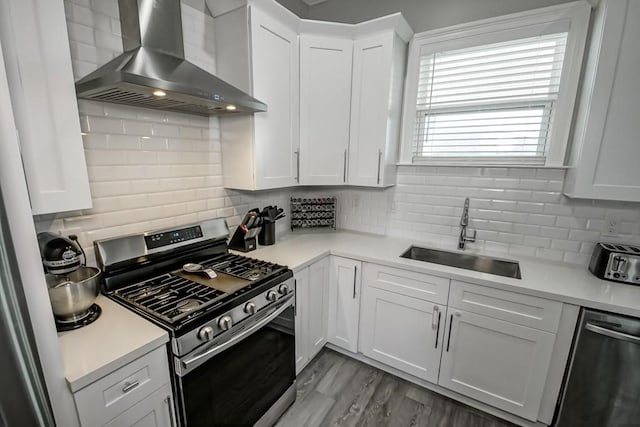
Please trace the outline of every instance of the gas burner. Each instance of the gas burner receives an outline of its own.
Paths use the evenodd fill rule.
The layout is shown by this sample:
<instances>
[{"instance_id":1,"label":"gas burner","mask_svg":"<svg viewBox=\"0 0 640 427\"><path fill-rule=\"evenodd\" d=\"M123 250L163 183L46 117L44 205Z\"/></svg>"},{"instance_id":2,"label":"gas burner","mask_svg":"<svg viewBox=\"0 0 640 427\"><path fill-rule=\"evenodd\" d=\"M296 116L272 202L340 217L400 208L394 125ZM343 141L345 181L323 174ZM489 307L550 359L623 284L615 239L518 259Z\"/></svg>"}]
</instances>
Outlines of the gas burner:
<instances>
[{"instance_id":1,"label":"gas burner","mask_svg":"<svg viewBox=\"0 0 640 427\"><path fill-rule=\"evenodd\" d=\"M280 266L276 264L247 257L233 254L224 253L219 255L214 258L202 263L215 271L222 272L237 277L253 281L259 280L276 273L286 270L286 267Z\"/></svg>"},{"instance_id":2,"label":"gas burner","mask_svg":"<svg viewBox=\"0 0 640 427\"><path fill-rule=\"evenodd\" d=\"M188 312L190 312L200 307L203 303L203 302L197 299L193 298L189 298L179 302L176 306L176 310L183 313Z\"/></svg>"},{"instance_id":3,"label":"gas burner","mask_svg":"<svg viewBox=\"0 0 640 427\"><path fill-rule=\"evenodd\" d=\"M264 272L259 269L255 269L247 271L243 275L243 277L247 279L252 281L257 280L265 276L265 272Z\"/></svg>"},{"instance_id":4,"label":"gas burner","mask_svg":"<svg viewBox=\"0 0 640 427\"><path fill-rule=\"evenodd\" d=\"M117 290L114 294L120 298L140 308L149 313L173 324L183 318L194 315L207 307L214 305L226 295L224 292L182 277L171 274L165 274L141 283L128 286Z\"/></svg>"}]
</instances>

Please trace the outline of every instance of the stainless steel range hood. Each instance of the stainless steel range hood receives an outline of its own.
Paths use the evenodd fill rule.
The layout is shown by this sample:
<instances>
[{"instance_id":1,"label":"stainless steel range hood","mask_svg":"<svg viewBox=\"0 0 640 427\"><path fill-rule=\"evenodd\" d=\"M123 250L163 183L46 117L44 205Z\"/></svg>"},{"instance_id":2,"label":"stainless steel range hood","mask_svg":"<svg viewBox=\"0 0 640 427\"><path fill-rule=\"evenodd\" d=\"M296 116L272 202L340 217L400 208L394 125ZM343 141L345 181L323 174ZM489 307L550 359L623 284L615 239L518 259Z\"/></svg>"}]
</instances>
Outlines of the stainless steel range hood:
<instances>
[{"instance_id":1,"label":"stainless steel range hood","mask_svg":"<svg viewBox=\"0 0 640 427\"><path fill-rule=\"evenodd\" d=\"M76 82L77 98L202 115L250 113L267 110L267 106L249 95L185 60L182 30L181 5L179 0L119 0L119 7L124 53Z\"/></svg>"}]
</instances>

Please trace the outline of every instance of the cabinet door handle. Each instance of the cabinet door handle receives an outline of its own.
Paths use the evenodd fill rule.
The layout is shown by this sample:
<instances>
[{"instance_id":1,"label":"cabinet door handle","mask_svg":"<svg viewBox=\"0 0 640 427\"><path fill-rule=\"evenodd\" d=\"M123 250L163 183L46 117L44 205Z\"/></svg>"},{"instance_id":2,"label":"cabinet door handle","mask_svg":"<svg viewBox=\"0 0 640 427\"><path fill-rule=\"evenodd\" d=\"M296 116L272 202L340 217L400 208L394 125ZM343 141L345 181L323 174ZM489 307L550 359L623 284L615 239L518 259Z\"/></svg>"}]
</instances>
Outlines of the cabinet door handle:
<instances>
[{"instance_id":1,"label":"cabinet door handle","mask_svg":"<svg viewBox=\"0 0 640 427\"><path fill-rule=\"evenodd\" d=\"M170 395L165 398L165 401L167 404L169 414L170 424L171 427L175 427L175 423L172 405L172 400Z\"/></svg>"},{"instance_id":2,"label":"cabinet door handle","mask_svg":"<svg viewBox=\"0 0 640 427\"><path fill-rule=\"evenodd\" d=\"M300 152L299 150L294 152L296 155L296 182L299 183L300 183Z\"/></svg>"},{"instance_id":3,"label":"cabinet door handle","mask_svg":"<svg viewBox=\"0 0 640 427\"><path fill-rule=\"evenodd\" d=\"M439 307L436 305L434 305L432 316L432 328L434 331L437 327L437 316L439 313Z\"/></svg>"},{"instance_id":4,"label":"cabinet door handle","mask_svg":"<svg viewBox=\"0 0 640 427\"><path fill-rule=\"evenodd\" d=\"M293 304L294 306L294 317L297 317L297 301L294 300ZM297 279L294 279L294 289L296 297L298 295L297 286Z\"/></svg>"},{"instance_id":5,"label":"cabinet door handle","mask_svg":"<svg viewBox=\"0 0 640 427\"><path fill-rule=\"evenodd\" d=\"M354 272L353 289L353 299L357 298L356 297L356 290L357 272L357 266L354 266Z\"/></svg>"},{"instance_id":6,"label":"cabinet door handle","mask_svg":"<svg viewBox=\"0 0 640 427\"><path fill-rule=\"evenodd\" d=\"M379 149L378 152L378 156L377 175L377 184L380 184L381 168L381 164L382 150Z\"/></svg>"},{"instance_id":7,"label":"cabinet door handle","mask_svg":"<svg viewBox=\"0 0 640 427\"><path fill-rule=\"evenodd\" d=\"M126 393L139 386L139 381L136 381L132 382L126 382L123 387L122 390L123 393Z\"/></svg>"},{"instance_id":8,"label":"cabinet door handle","mask_svg":"<svg viewBox=\"0 0 640 427\"><path fill-rule=\"evenodd\" d=\"M439 336L439 332L441 320L441 312L438 312L437 326L436 333L435 347L433 348L437 349L438 348Z\"/></svg>"},{"instance_id":9,"label":"cabinet door handle","mask_svg":"<svg viewBox=\"0 0 640 427\"><path fill-rule=\"evenodd\" d=\"M347 161L347 149L344 150L343 165L343 182L347 183L346 182Z\"/></svg>"},{"instance_id":10,"label":"cabinet door handle","mask_svg":"<svg viewBox=\"0 0 640 427\"><path fill-rule=\"evenodd\" d=\"M449 330L447 344L446 351L449 352L450 346L451 337L453 325L453 314L451 314L450 317Z\"/></svg>"}]
</instances>

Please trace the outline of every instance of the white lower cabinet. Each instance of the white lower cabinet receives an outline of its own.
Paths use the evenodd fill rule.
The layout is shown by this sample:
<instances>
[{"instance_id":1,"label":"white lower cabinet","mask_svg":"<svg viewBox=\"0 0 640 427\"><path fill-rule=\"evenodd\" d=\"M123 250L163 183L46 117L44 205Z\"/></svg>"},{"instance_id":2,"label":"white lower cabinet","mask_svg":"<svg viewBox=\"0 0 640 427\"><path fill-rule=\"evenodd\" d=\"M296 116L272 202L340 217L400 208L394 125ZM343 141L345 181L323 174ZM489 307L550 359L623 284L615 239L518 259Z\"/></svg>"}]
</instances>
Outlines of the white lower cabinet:
<instances>
[{"instance_id":1,"label":"white lower cabinet","mask_svg":"<svg viewBox=\"0 0 640 427\"><path fill-rule=\"evenodd\" d=\"M309 267L304 269L294 274L294 280L296 296L295 309L295 355L296 375L302 370L310 360L309 356L307 343L308 337L308 316L306 316L308 306Z\"/></svg>"},{"instance_id":2,"label":"white lower cabinet","mask_svg":"<svg viewBox=\"0 0 640 427\"><path fill-rule=\"evenodd\" d=\"M296 368L298 373L327 342L351 353L360 353L367 358L389 367L391 372L401 371L421 380L430 382L459 394L530 421L539 419L550 367L559 332L563 303L505 290L463 282L442 277L335 256L330 256L296 273ZM563 337L570 341L571 330Z\"/></svg>"},{"instance_id":3,"label":"white lower cabinet","mask_svg":"<svg viewBox=\"0 0 640 427\"><path fill-rule=\"evenodd\" d=\"M358 351L358 337L360 306L360 295L362 262L346 258L331 256L331 263L329 297L328 342L354 353Z\"/></svg>"},{"instance_id":4,"label":"white lower cabinet","mask_svg":"<svg viewBox=\"0 0 640 427\"><path fill-rule=\"evenodd\" d=\"M309 267L309 290L308 294L309 298L308 311L309 315L308 330L308 348L311 360L323 348L327 341L328 337L328 314L329 292L330 268L330 259L327 257L315 263Z\"/></svg>"},{"instance_id":5,"label":"white lower cabinet","mask_svg":"<svg viewBox=\"0 0 640 427\"><path fill-rule=\"evenodd\" d=\"M296 291L295 327L296 331L296 373L300 372L316 355L324 346L327 341L329 286L329 257L325 258L298 272L294 276Z\"/></svg>"},{"instance_id":6,"label":"white lower cabinet","mask_svg":"<svg viewBox=\"0 0 640 427\"><path fill-rule=\"evenodd\" d=\"M447 314L445 339L438 384L449 389L532 421L537 419L555 338L554 334L501 320L449 307Z\"/></svg>"},{"instance_id":7,"label":"white lower cabinet","mask_svg":"<svg viewBox=\"0 0 640 427\"><path fill-rule=\"evenodd\" d=\"M430 382L437 382L444 331L443 323L446 307L426 301L372 287L365 287L363 293L360 329L360 350L366 356Z\"/></svg>"},{"instance_id":8,"label":"white lower cabinet","mask_svg":"<svg viewBox=\"0 0 640 427\"><path fill-rule=\"evenodd\" d=\"M106 424L105 427L127 427L131 426L142 427L176 427L173 409L173 401L170 384L166 384L146 398L136 404Z\"/></svg>"},{"instance_id":9,"label":"white lower cabinet","mask_svg":"<svg viewBox=\"0 0 640 427\"><path fill-rule=\"evenodd\" d=\"M81 426L173 426L175 418L174 407L171 389L166 348L162 346L131 362L115 370L74 393L74 397Z\"/></svg>"}]
</instances>

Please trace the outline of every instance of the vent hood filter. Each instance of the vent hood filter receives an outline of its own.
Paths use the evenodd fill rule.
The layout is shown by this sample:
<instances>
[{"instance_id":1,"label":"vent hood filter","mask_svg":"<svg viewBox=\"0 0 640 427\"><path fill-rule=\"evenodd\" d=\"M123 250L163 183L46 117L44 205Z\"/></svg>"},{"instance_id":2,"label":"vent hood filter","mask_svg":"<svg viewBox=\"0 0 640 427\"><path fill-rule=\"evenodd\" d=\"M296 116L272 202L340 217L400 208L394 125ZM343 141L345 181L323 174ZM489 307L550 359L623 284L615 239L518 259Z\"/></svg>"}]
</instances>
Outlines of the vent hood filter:
<instances>
[{"instance_id":1,"label":"vent hood filter","mask_svg":"<svg viewBox=\"0 0 640 427\"><path fill-rule=\"evenodd\" d=\"M180 0L119 0L119 5L124 53L77 82L76 91L78 98L200 115L249 113L266 111L266 105L240 90L185 60L184 55Z\"/></svg>"}]
</instances>

